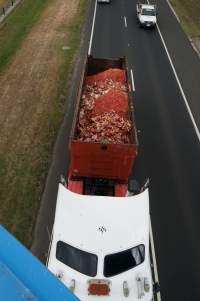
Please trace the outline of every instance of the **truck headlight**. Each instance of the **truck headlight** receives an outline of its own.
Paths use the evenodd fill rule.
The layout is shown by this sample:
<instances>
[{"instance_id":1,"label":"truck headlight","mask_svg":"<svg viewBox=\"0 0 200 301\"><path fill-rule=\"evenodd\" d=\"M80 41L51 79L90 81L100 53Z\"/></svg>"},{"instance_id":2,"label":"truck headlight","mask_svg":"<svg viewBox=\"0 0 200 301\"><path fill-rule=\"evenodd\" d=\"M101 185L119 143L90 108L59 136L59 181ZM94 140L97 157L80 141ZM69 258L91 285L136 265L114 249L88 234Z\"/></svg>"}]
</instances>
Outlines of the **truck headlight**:
<instances>
[{"instance_id":1,"label":"truck headlight","mask_svg":"<svg viewBox=\"0 0 200 301\"><path fill-rule=\"evenodd\" d=\"M149 279L146 277L144 277L144 290L145 292L149 292L150 290L150 286Z\"/></svg>"}]
</instances>

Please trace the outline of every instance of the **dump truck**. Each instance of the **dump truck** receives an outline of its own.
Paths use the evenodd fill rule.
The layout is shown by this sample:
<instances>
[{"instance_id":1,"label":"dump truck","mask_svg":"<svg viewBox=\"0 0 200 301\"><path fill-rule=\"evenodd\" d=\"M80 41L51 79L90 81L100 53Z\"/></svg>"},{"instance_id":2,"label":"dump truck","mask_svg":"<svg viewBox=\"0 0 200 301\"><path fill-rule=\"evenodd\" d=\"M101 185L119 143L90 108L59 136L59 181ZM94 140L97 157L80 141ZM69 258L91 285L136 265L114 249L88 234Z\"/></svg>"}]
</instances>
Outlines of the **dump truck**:
<instances>
[{"instance_id":1,"label":"dump truck","mask_svg":"<svg viewBox=\"0 0 200 301\"><path fill-rule=\"evenodd\" d=\"M136 181L130 178L137 154L138 146L133 97L131 89L131 82L125 58L113 59L106 59L94 58L90 56L86 60L77 95L77 101L69 144L70 156L70 164L67 181L63 181L59 184L54 224L47 263L48 268L82 301L102 299L115 301L143 299L145 301L151 301L153 297L153 285L149 251L149 197L147 184L140 187Z\"/></svg>"},{"instance_id":2,"label":"dump truck","mask_svg":"<svg viewBox=\"0 0 200 301\"><path fill-rule=\"evenodd\" d=\"M71 158L69 173L69 186L73 185L73 181L82 179L84 187L87 178L91 182L100 179L106 179L111 182L116 186L119 184L127 184L127 182L137 155L138 142L134 116L134 112L132 95L130 91L131 87L129 80L125 59L123 58L115 60L97 59L89 57L86 64L86 71L83 77L83 83L80 87L73 125L72 126L71 137L69 146ZM82 113L83 109L83 99L87 93L87 89L92 90L96 104L95 108L89 110L89 114L93 113L91 123L82 126L81 114L87 117L88 108ZM113 134L109 132L106 138L106 134L111 126L114 118L118 117L113 115L116 108L120 115L116 123L121 123L121 127L127 125L123 123L127 121L131 128L128 133L128 141L118 141L116 135L120 130L120 128L112 128ZM97 139L88 139L88 136L80 140L80 131L90 131L89 125L90 125L93 136L98 133L98 129L95 134L92 125L101 127L100 132L101 136ZM109 125L101 125L98 121L98 114L94 111L99 109L98 104L101 102L106 115L100 114L100 121L109 118ZM96 74L100 74L107 77L108 69L111 73L110 78L100 80L93 78ZM113 99L108 109L109 97ZM87 82L89 82L95 80L90 86ZM102 83L107 81L106 88ZM98 85L100 88L100 96L98 93ZM98 124L94 125L96 117ZM107 93L103 94L105 88ZM118 111L124 109L125 112ZM122 87L119 86L122 81ZM95 98L97 94L99 97ZM114 139L108 139L112 137ZM107 95L108 99L105 98Z\"/></svg>"}]
</instances>

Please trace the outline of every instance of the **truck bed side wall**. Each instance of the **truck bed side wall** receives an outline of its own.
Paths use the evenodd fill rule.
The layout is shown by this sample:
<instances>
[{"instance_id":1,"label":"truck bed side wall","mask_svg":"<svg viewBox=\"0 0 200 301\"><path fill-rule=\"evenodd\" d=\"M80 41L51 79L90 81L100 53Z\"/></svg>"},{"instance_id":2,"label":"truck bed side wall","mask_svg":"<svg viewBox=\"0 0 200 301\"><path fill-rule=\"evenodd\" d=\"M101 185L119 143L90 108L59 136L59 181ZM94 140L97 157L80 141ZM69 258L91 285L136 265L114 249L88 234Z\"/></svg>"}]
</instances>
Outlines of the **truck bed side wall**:
<instances>
[{"instance_id":1,"label":"truck bed side wall","mask_svg":"<svg viewBox=\"0 0 200 301\"><path fill-rule=\"evenodd\" d=\"M83 70L77 97L77 104L71 134L70 146L69 144L71 158L70 171L70 175L74 176L93 177L101 177L121 180L122 181L127 181L137 154L137 137L134 117L132 96L130 92L128 92L129 96L129 118L133 126L130 136L130 144L112 144L102 145L101 143L93 142L83 142L76 140L77 128L79 113L81 96L82 94L85 77L91 75L104 71L110 68L118 68L126 70L125 59L96 59L89 56L85 64L85 73ZM127 84L129 89L129 79L127 73Z\"/></svg>"}]
</instances>

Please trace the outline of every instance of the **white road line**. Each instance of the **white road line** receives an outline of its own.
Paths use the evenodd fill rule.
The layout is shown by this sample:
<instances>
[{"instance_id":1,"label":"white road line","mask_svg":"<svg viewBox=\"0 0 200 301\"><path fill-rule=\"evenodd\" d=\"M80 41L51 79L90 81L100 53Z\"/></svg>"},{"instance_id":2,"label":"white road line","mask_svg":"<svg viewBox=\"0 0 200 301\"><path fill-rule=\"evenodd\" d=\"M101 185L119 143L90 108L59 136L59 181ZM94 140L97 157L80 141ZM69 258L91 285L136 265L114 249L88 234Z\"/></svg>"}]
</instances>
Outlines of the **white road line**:
<instances>
[{"instance_id":1,"label":"white road line","mask_svg":"<svg viewBox=\"0 0 200 301\"><path fill-rule=\"evenodd\" d=\"M171 4L168 0L165 1L167 2L175 17L180 24L180 20L175 11Z\"/></svg>"},{"instance_id":2,"label":"white road line","mask_svg":"<svg viewBox=\"0 0 200 301\"><path fill-rule=\"evenodd\" d=\"M96 0L95 5L93 19L92 27L90 39L89 47L88 51L88 55L92 54L91 53L92 42L94 30L95 19L96 15L97 1L98 0Z\"/></svg>"},{"instance_id":3,"label":"white road line","mask_svg":"<svg viewBox=\"0 0 200 301\"><path fill-rule=\"evenodd\" d=\"M130 70L131 76L132 86L132 90L135 91L135 87L134 82L133 73L132 69Z\"/></svg>"},{"instance_id":4,"label":"white road line","mask_svg":"<svg viewBox=\"0 0 200 301\"><path fill-rule=\"evenodd\" d=\"M127 27L127 23L126 16L124 16L125 27Z\"/></svg>"},{"instance_id":5,"label":"white road line","mask_svg":"<svg viewBox=\"0 0 200 301\"><path fill-rule=\"evenodd\" d=\"M154 241L153 236L152 226L151 221L151 217L150 219L150 235L151 247L152 255L154 270L155 278L155 282L158 282L159 283L158 273L157 266L156 258L155 253ZM160 301L161 301L161 295L159 291L157 294L157 300Z\"/></svg>"},{"instance_id":6,"label":"white road line","mask_svg":"<svg viewBox=\"0 0 200 301\"><path fill-rule=\"evenodd\" d=\"M165 50L170 63L171 67L173 71L177 82L182 96L184 101L190 117L195 131L198 139L200 143L200 133L195 121L186 97L182 87L179 79L174 66L172 60L170 56L167 48L163 37L159 28L158 24L156 24L157 29L159 34ZM149 0L147 0L147 1L149 5Z\"/></svg>"},{"instance_id":7,"label":"white road line","mask_svg":"<svg viewBox=\"0 0 200 301\"><path fill-rule=\"evenodd\" d=\"M177 82L182 96L184 101L190 117L194 128L199 141L200 143L200 133L195 121L186 97L182 87L179 79L174 66L172 60L170 56L167 48L165 42L158 25L156 25L157 29L159 34L165 50L170 63L171 67L173 71Z\"/></svg>"}]
</instances>

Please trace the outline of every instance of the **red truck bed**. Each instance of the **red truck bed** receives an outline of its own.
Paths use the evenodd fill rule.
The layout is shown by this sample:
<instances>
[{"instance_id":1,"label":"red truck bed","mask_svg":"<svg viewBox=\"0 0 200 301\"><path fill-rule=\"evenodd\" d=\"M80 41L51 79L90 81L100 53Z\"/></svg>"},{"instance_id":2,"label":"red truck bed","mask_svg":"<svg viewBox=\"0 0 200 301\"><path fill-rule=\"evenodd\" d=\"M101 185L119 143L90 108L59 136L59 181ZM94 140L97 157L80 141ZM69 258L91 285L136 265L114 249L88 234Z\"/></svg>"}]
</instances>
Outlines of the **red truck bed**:
<instances>
[{"instance_id":1,"label":"red truck bed","mask_svg":"<svg viewBox=\"0 0 200 301\"><path fill-rule=\"evenodd\" d=\"M70 166L70 176L75 177L94 177L115 179L126 183L130 175L133 164L137 154L137 137L133 109L133 104L128 75L126 67L126 63L124 58L118 59L96 59L90 56L87 60L85 66L85 71L82 75L82 79L80 83L77 99L77 104L71 133L70 146L71 163ZM80 141L77 137L77 132L80 108L81 98L85 82L86 76L96 74L111 68L118 68L126 71L126 82L128 93L128 100L129 104L128 119L131 123L132 127L129 137L129 143L104 143L89 141L91 142Z\"/></svg>"}]
</instances>

